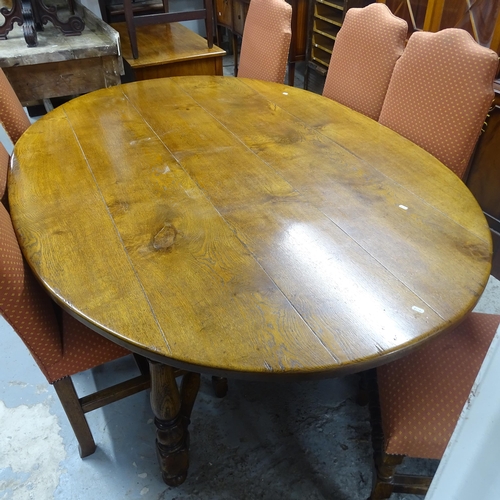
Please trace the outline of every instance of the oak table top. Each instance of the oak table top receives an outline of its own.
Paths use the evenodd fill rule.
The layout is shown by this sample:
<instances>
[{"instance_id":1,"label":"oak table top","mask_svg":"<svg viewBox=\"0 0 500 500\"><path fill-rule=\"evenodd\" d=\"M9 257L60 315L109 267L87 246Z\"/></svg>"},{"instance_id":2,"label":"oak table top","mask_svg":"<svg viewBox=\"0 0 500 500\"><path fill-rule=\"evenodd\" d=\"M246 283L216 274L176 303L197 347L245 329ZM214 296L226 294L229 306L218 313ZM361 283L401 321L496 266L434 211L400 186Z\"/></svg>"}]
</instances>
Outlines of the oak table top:
<instances>
[{"instance_id":1,"label":"oak table top","mask_svg":"<svg viewBox=\"0 0 500 500\"><path fill-rule=\"evenodd\" d=\"M188 422L199 385L199 371L218 377L283 378L327 377L363 370L395 359L459 323L475 305L488 281L492 248L489 229L479 206L464 184L451 171L419 147L376 122L324 97L289 86L239 78L206 76L155 79L99 90L61 105L31 126L16 144L9 179L9 200L14 226L27 261L57 302L92 329L150 359L152 381L151 402L157 428L157 449L164 482L175 487L185 480L188 467ZM188 370L179 390L174 367Z\"/></svg>"},{"instance_id":2,"label":"oak table top","mask_svg":"<svg viewBox=\"0 0 500 500\"><path fill-rule=\"evenodd\" d=\"M182 77L139 82L97 91L63 105L33 124L16 145L9 181L9 197L14 225L27 260L54 297L70 312L106 336L149 357L179 367L223 375L282 376L332 375L356 371L388 361L429 337L455 325L474 307L486 284L490 270L491 242L488 226L476 201L462 182L436 159L391 130L326 98L289 86L229 77Z\"/></svg>"}]
</instances>

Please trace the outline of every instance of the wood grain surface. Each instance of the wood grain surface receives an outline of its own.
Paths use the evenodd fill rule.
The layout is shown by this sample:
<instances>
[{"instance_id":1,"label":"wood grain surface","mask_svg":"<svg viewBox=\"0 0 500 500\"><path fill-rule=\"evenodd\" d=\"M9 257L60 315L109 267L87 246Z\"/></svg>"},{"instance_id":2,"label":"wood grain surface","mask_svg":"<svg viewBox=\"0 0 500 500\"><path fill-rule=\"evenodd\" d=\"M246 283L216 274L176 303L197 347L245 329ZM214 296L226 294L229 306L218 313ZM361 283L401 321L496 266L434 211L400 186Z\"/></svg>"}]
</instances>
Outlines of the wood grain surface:
<instances>
[{"instance_id":1,"label":"wood grain surface","mask_svg":"<svg viewBox=\"0 0 500 500\"><path fill-rule=\"evenodd\" d=\"M172 64L177 64L184 61L198 61L202 59L222 58L226 54L224 50L214 45L212 48L208 48L206 39L179 23L166 23L136 27L139 52L139 58L133 58L126 22L121 22L111 26L120 34L122 54L134 70L152 66L162 66Z\"/></svg>"},{"instance_id":2,"label":"wood grain surface","mask_svg":"<svg viewBox=\"0 0 500 500\"><path fill-rule=\"evenodd\" d=\"M464 184L436 159L404 138L368 118L321 96L288 86L228 77L182 77L144 81L97 91L63 105L33 124L17 143L9 179L9 198L13 220L23 251L38 277L65 308L97 331L153 359L179 367L221 375L310 377L337 375L361 370L389 361L459 323L478 301L489 276L492 238L481 210Z\"/></svg>"}]
</instances>

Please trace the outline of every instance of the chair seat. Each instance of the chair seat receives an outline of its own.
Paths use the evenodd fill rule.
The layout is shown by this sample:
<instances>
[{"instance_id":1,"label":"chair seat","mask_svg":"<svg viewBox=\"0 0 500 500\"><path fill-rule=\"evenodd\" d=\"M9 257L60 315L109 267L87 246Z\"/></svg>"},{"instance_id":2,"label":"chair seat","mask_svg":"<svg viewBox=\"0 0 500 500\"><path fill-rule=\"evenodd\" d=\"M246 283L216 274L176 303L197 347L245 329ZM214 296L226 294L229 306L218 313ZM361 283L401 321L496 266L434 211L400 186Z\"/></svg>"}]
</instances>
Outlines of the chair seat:
<instances>
[{"instance_id":1,"label":"chair seat","mask_svg":"<svg viewBox=\"0 0 500 500\"><path fill-rule=\"evenodd\" d=\"M471 313L462 324L449 333L441 336L416 352L396 361L377 369L381 413L386 453L424 458L440 459L450 439L461 412L468 398L475 379L500 322L500 316Z\"/></svg>"},{"instance_id":2,"label":"chair seat","mask_svg":"<svg viewBox=\"0 0 500 500\"><path fill-rule=\"evenodd\" d=\"M130 354L130 351L94 332L65 312L63 312L62 328L63 332L62 346L63 356L55 363L47 368L50 383L64 377L69 376Z\"/></svg>"}]
</instances>

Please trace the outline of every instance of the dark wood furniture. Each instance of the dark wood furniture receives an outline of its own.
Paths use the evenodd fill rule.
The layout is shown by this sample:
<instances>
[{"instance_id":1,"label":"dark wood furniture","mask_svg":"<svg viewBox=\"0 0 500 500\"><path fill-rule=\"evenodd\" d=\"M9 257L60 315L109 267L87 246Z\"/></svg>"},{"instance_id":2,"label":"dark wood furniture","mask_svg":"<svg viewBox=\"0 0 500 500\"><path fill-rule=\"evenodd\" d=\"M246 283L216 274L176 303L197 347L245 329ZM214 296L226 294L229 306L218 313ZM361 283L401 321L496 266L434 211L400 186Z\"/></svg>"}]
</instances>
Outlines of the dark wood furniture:
<instances>
[{"instance_id":1,"label":"dark wood furniture","mask_svg":"<svg viewBox=\"0 0 500 500\"><path fill-rule=\"evenodd\" d=\"M375 0L310 0L308 18L308 27L306 60L307 62L304 79L304 89L308 88L310 73L311 69L323 76L326 76L333 48L337 34L341 27L346 12L349 8L356 7L363 7L373 2Z\"/></svg>"},{"instance_id":2,"label":"dark wood furniture","mask_svg":"<svg viewBox=\"0 0 500 500\"><path fill-rule=\"evenodd\" d=\"M43 0L11 0L11 8L1 7L0 10L3 17L3 23L0 27L0 40L5 40L15 24L22 26L24 38L26 43L29 47L36 47L38 44L38 38L37 31L43 31L43 26L49 22L58 29L62 33L67 36L73 36L81 34L85 26L83 18L75 11L74 0L69 0L69 14L65 12L67 19L64 21L59 18L57 6Z\"/></svg>"},{"instance_id":3,"label":"dark wood furniture","mask_svg":"<svg viewBox=\"0 0 500 500\"><path fill-rule=\"evenodd\" d=\"M145 26L195 20L204 20L205 23L208 48L213 48L214 31L213 33L214 26L213 7L212 0L198 0L203 3L202 7L195 10L190 10L174 12L169 12L169 5L168 0L163 0L163 8L161 12L148 13L134 12L132 0L123 0L124 15L127 26L129 40L131 47L133 58L137 59L139 57L136 28L141 26Z\"/></svg>"},{"instance_id":4,"label":"dark wood furniture","mask_svg":"<svg viewBox=\"0 0 500 500\"><path fill-rule=\"evenodd\" d=\"M156 417L158 454L165 483L176 486L186 479L188 460L188 423L199 382L197 373L265 380L329 377L366 370L407 354L431 338L454 327L472 310L488 282L491 258L489 228L477 202L461 180L428 153L377 122L321 96L285 85L240 78L207 76L152 79L98 91L65 103L33 124L16 144L9 179L9 203L19 242L35 274L63 308L100 334L152 360L152 406ZM175 384L174 366L188 371L180 388Z\"/></svg>"},{"instance_id":5,"label":"dark wood furniture","mask_svg":"<svg viewBox=\"0 0 500 500\"><path fill-rule=\"evenodd\" d=\"M500 80L497 80L495 87L495 98L484 131L480 137L474 154L472 158L470 168L466 182L467 185L479 203L484 212L490 228L493 241L494 250L491 275L500 276Z\"/></svg>"},{"instance_id":6,"label":"dark wood furniture","mask_svg":"<svg viewBox=\"0 0 500 500\"><path fill-rule=\"evenodd\" d=\"M8 40L0 40L0 65L23 105L35 104L45 99L83 94L101 88L116 85L121 82L120 76L123 72L123 64L119 49L119 40L118 33L87 9L77 4L77 8L85 22L85 28L80 36L65 36L56 28L49 24L38 35L38 47L27 47L20 27L16 26L9 35Z\"/></svg>"},{"instance_id":7,"label":"dark wood furniture","mask_svg":"<svg viewBox=\"0 0 500 500\"><path fill-rule=\"evenodd\" d=\"M223 75L223 57L226 52L215 45L208 49L206 40L200 36L179 23L158 24L139 27L137 31L138 41L141 48L139 58L133 58L128 36L126 23L116 23L111 26L120 34L122 51L126 72L130 67L132 80L143 80L162 77L196 75Z\"/></svg>"},{"instance_id":8,"label":"dark wood furniture","mask_svg":"<svg viewBox=\"0 0 500 500\"><path fill-rule=\"evenodd\" d=\"M215 17L218 28L218 33L219 45L221 42L221 34L220 27L227 28L232 36L232 40L235 69L237 73L238 61L238 47L237 38L242 36L247 12L250 0L215 0ZM294 86L295 70L295 63L305 60L307 27L307 10L308 0L287 0L292 7L292 37L290 47L288 62L288 84Z\"/></svg>"},{"instance_id":9,"label":"dark wood furniture","mask_svg":"<svg viewBox=\"0 0 500 500\"><path fill-rule=\"evenodd\" d=\"M409 29L409 35L415 31L420 30L435 32L447 28L455 27L465 29L483 46L488 46L500 54L500 4L495 0L489 0L472 2L464 0L379 0L385 2L394 14L407 21Z\"/></svg>"}]
</instances>

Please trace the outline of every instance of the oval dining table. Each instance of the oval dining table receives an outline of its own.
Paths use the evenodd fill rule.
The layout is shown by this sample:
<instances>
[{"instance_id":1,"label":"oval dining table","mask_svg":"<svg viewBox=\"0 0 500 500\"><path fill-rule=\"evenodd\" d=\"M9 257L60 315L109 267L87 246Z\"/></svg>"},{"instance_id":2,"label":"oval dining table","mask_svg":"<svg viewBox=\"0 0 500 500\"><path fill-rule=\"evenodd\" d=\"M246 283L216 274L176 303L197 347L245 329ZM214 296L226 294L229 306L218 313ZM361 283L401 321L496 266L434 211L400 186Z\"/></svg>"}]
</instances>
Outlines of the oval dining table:
<instances>
[{"instance_id":1,"label":"oval dining table","mask_svg":"<svg viewBox=\"0 0 500 500\"><path fill-rule=\"evenodd\" d=\"M199 385L199 373L266 380L333 377L369 369L401 357L457 325L474 308L489 278L492 247L489 230L481 209L462 181L430 154L384 126L327 98L285 85L231 77L178 77L137 82L96 91L63 104L33 124L16 144L9 176L9 202L14 226L24 254L34 272L58 304L93 330L151 360L151 401L157 429L157 451L164 481L171 486L183 483L188 467L188 421ZM175 377L178 368L187 370L179 389Z\"/></svg>"}]
</instances>

